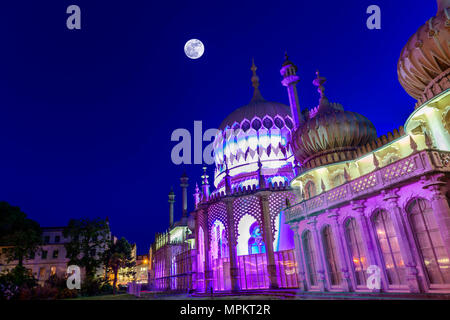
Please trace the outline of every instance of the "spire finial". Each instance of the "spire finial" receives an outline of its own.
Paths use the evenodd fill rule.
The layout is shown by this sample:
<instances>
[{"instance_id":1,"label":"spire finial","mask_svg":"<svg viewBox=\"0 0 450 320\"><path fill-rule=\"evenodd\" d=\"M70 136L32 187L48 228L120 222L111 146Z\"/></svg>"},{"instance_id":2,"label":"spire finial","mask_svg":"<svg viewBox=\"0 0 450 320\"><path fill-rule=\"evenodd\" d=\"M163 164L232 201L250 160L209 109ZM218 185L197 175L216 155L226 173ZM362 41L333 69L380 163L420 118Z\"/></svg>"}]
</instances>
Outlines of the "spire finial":
<instances>
[{"instance_id":1,"label":"spire finial","mask_svg":"<svg viewBox=\"0 0 450 320\"><path fill-rule=\"evenodd\" d=\"M256 73L257 68L254 62L254 58L252 58L252 64L251 68L253 75L251 79L253 84L254 89L259 87L259 78Z\"/></svg>"},{"instance_id":2,"label":"spire finial","mask_svg":"<svg viewBox=\"0 0 450 320\"><path fill-rule=\"evenodd\" d=\"M316 78L313 82L313 83L317 88L318 86L318 91L320 95L321 99L324 98L325 98L325 89L323 85L326 83L326 78L320 76L319 70L317 70L316 73Z\"/></svg>"},{"instance_id":3,"label":"spire finial","mask_svg":"<svg viewBox=\"0 0 450 320\"><path fill-rule=\"evenodd\" d=\"M202 184L204 185L207 184L205 185L209 184L208 179L209 176L207 174L207 167L203 167L204 173L205 174L200 177L204 180L202 180Z\"/></svg>"},{"instance_id":4,"label":"spire finial","mask_svg":"<svg viewBox=\"0 0 450 320\"><path fill-rule=\"evenodd\" d=\"M263 101L264 100L259 90L259 78L257 74L256 73L257 68L254 62L254 58L252 58L252 64L251 69L253 74L251 79L254 90L253 96L251 102Z\"/></svg>"}]
</instances>

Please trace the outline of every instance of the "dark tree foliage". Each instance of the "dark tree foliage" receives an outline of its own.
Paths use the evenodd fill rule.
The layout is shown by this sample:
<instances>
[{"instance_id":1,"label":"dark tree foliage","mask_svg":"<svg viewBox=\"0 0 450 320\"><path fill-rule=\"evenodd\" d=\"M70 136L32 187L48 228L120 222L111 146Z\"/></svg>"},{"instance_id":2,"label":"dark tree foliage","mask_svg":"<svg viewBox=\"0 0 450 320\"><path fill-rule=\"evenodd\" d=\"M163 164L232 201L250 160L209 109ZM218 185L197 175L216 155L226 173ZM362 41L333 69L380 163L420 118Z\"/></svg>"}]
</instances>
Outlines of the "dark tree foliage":
<instances>
[{"instance_id":1,"label":"dark tree foliage","mask_svg":"<svg viewBox=\"0 0 450 320\"><path fill-rule=\"evenodd\" d=\"M26 217L26 214L22 212L19 208L2 201L0 204L0 245L7 247L6 254L8 262L15 260L18 260L18 265L22 267L24 259L30 259L38 249L42 242L42 231L38 223Z\"/></svg>"},{"instance_id":2,"label":"dark tree foliage","mask_svg":"<svg viewBox=\"0 0 450 320\"><path fill-rule=\"evenodd\" d=\"M74 264L84 268L86 273L86 278L91 279L95 277L96 272L103 262L102 260L103 252L107 250L110 239L110 232L108 224L105 220L99 219L74 219L70 220L68 225L64 231L64 236L70 240L65 245L70 264Z\"/></svg>"},{"instance_id":3,"label":"dark tree foliage","mask_svg":"<svg viewBox=\"0 0 450 320\"><path fill-rule=\"evenodd\" d=\"M123 237L115 242L111 240L108 250L104 252L104 260L107 267L107 273L111 272L114 276L113 285L113 292L115 295L117 288L117 279L119 270L121 269L125 276L134 276L135 274L134 268L136 264L135 260L132 254L132 247L130 243Z\"/></svg>"}]
</instances>

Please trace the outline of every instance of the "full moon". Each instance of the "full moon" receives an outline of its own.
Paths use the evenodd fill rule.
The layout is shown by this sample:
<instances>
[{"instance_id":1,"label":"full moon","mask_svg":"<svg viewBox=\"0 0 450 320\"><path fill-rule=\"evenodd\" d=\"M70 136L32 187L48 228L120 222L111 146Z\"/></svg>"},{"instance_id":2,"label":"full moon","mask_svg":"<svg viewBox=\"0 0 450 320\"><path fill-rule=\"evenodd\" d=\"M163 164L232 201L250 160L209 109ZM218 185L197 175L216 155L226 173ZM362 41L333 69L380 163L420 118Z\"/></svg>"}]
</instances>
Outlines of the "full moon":
<instances>
[{"instance_id":1,"label":"full moon","mask_svg":"<svg viewBox=\"0 0 450 320\"><path fill-rule=\"evenodd\" d=\"M200 40L196 39L192 39L188 41L187 41L184 47L184 51L187 57L191 58L192 59L197 59L201 57L203 55L204 51L204 46L202 42Z\"/></svg>"}]
</instances>

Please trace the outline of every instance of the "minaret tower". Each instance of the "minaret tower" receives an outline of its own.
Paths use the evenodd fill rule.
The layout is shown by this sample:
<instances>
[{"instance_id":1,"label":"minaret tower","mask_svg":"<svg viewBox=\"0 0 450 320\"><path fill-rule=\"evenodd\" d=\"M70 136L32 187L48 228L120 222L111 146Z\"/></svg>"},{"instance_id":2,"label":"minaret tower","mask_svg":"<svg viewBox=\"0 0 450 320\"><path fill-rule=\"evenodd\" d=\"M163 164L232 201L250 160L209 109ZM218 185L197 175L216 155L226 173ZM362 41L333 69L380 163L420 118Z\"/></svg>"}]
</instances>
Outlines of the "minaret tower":
<instances>
[{"instance_id":1,"label":"minaret tower","mask_svg":"<svg viewBox=\"0 0 450 320\"><path fill-rule=\"evenodd\" d=\"M300 107L296 85L300 79L296 74L297 70L297 66L294 65L288 58L287 53L285 53L285 60L279 73L283 76L283 80L281 82L283 86L287 87L291 111L294 122L295 128L299 127L300 123L303 121L303 117L300 111Z\"/></svg>"},{"instance_id":2,"label":"minaret tower","mask_svg":"<svg viewBox=\"0 0 450 320\"><path fill-rule=\"evenodd\" d=\"M181 183L180 186L182 189L182 213L183 217L186 217L187 215L187 195L188 179L189 179L185 171L183 173L180 179Z\"/></svg>"},{"instance_id":3,"label":"minaret tower","mask_svg":"<svg viewBox=\"0 0 450 320\"><path fill-rule=\"evenodd\" d=\"M169 213L170 223L170 227L172 227L174 222L174 209L175 195L173 191L173 186L170 191L168 196L169 200L168 199L169 205Z\"/></svg>"}]
</instances>

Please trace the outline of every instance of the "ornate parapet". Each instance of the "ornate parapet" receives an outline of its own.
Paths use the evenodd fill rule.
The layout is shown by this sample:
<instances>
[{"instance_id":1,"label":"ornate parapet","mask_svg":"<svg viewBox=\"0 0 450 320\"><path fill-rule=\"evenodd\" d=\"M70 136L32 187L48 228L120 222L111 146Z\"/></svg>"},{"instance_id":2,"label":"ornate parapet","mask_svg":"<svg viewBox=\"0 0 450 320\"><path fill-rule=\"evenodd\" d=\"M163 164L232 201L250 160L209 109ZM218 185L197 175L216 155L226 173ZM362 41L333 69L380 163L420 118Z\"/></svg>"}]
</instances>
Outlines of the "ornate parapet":
<instances>
[{"instance_id":1,"label":"ornate parapet","mask_svg":"<svg viewBox=\"0 0 450 320\"><path fill-rule=\"evenodd\" d=\"M407 180L418 178L426 174L437 172L450 172L450 152L434 150L424 150L413 154L391 164L360 177L309 199L303 201L285 209L286 222L291 223L301 220L311 215L316 215L321 213L328 209L338 207L353 200L362 199L370 195L395 186Z\"/></svg>"}]
</instances>

